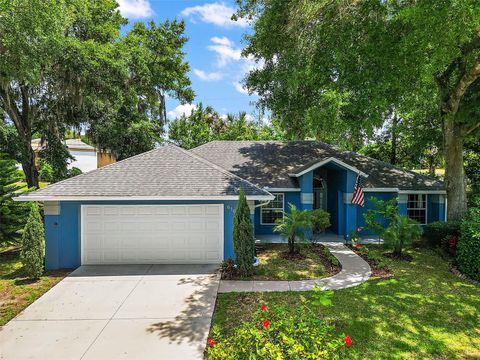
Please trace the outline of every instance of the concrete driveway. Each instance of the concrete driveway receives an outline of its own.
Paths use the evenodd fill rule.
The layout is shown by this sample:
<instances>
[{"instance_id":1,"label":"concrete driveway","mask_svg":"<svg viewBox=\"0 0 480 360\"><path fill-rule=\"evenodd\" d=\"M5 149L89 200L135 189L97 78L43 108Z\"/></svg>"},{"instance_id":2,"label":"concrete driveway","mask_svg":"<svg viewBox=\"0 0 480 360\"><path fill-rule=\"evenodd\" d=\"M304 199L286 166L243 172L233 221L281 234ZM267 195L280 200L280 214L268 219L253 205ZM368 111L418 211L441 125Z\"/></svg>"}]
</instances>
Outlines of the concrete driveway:
<instances>
[{"instance_id":1,"label":"concrete driveway","mask_svg":"<svg viewBox=\"0 0 480 360\"><path fill-rule=\"evenodd\" d=\"M0 330L0 359L62 359L202 359L214 308L219 281L214 265L120 265L116 266L82 266L50 290Z\"/></svg>"}]
</instances>

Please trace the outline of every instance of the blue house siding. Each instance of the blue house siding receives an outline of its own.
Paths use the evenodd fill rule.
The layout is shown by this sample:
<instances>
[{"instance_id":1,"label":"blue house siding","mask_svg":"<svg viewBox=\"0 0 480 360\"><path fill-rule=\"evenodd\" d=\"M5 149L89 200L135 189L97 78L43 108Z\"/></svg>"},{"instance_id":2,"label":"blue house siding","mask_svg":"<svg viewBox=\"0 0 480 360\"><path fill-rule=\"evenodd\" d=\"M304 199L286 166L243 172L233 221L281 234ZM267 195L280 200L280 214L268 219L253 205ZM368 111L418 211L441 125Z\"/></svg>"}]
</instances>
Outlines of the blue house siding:
<instances>
[{"instance_id":1,"label":"blue house siding","mask_svg":"<svg viewBox=\"0 0 480 360\"><path fill-rule=\"evenodd\" d=\"M261 208L256 206L254 217L254 224L255 234L265 235L269 235L274 234L273 229L276 225L261 225ZM301 209L300 196L300 192L284 192L284 201L285 211L288 211L288 204L290 203L294 205L298 208ZM256 205L260 204L260 202L256 202Z\"/></svg>"},{"instance_id":2,"label":"blue house siding","mask_svg":"<svg viewBox=\"0 0 480 360\"><path fill-rule=\"evenodd\" d=\"M62 268L75 268L81 265L81 255L80 251L81 247L80 239L81 205L143 205L150 204L165 205L212 204L224 204L224 259L234 258L233 241L233 217L237 201L134 201L86 201L82 202L78 201L65 201L60 203L60 215L45 215L46 246L45 265L47 270L52 270Z\"/></svg>"}]
</instances>

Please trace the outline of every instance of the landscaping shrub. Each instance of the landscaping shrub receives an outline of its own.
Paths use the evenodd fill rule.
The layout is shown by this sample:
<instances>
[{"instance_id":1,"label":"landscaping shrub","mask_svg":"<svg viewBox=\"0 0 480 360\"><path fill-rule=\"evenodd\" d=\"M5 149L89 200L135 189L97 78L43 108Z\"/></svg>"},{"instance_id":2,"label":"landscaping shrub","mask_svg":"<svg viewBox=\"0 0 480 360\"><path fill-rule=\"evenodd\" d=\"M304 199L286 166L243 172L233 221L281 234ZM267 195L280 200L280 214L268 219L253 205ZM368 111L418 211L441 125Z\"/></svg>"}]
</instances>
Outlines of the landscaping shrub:
<instances>
[{"instance_id":1,"label":"landscaping shrub","mask_svg":"<svg viewBox=\"0 0 480 360\"><path fill-rule=\"evenodd\" d=\"M230 258L228 258L228 259L222 262L220 269L222 277L222 279L229 280L230 280L238 276L238 269L235 265L235 262Z\"/></svg>"},{"instance_id":2,"label":"landscaping shrub","mask_svg":"<svg viewBox=\"0 0 480 360\"><path fill-rule=\"evenodd\" d=\"M251 223L250 210L246 198L244 189L242 187L240 191L238 204L234 216L234 225L233 234L234 250L236 257L236 263L241 276L251 276L253 273L253 266L255 254L255 244L252 221Z\"/></svg>"},{"instance_id":3,"label":"landscaping shrub","mask_svg":"<svg viewBox=\"0 0 480 360\"><path fill-rule=\"evenodd\" d=\"M448 237L453 236L458 237L460 234L460 228L461 222L457 221L451 221L443 222L437 221L426 225L424 235L429 245L435 247L441 246L442 240Z\"/></svg>"},{"instance_id":4,"label":"landscaping shrub","mask_svg":"<svg viewBox=\"0 0 480 360\"><path fill-rule=\"evenodd\" d=\"M457 247L457 256L456 258L458 267L461 272L475 280L480 281L480 201L476 201L475 207L471 207L467 212L460 229L461 236L458 240Z\"/></svg>"},{"instance_id":5,"label":"landscaping shrub","mask_svg":"<svg viewBox=\"0 0 480 360\"><path fill-rule=\"evenodd\" d=\"M47 162L43 159L40 159L39 165L39 179L42 181L50 183L53 182L54 172L53 167Z\"/></svg>"},{"instance_id":6,"label":"landscaping shrub","mask_svg":"<svg viewBox=\"0 0 480 360\"><path fill-rule=\"evenodd\" d=\"M21 259L25 273L28 277L33 279L38 278L42 275L43 270L45 247L45 240L43 224L38 206L36 203L32 203L29 216L23 232L22 240Z\"/></svg>"},{"instance_id":7,"label":"landscaping shrub","mask_svg":"<svg viewBox=\"0 0 480 360\"><path fill-rule=\"evenodd\" d=\"M393 199L388 201L383 201L372 197L371 199L375 205L375 209L368 210L364 216L367 226L381 237L384 241L386 246L392 248L394 257L401 257L403 248L408 245L417 240L420 239L422 231L421 226L415 221L404 215L399 214L396 206L397 200ZM388 226L384 227L378 217L388 221Z\"/></svg>"},{"instance_id":8,"label":"landscaping shrub","mask_svg":"<svg viewBox=\"0 0 480 360\"><path fill-rule=\"evenodd\" d=\"M322 209L316 209L310 211L311 221L312 225L312 229L315 234L324 233L327 228L331 226L330 218L330 214L326 211Z\"/></svg>"},{"instance_id":9,"label":"landscaping shrub","mask_svg":"<svg viewBox=\"0 0 480 360\"><path fill-rule=\"evenodd\" d=\"M208 339L207 359L262 359L266 360L289 359L337 359L352 343L352 338L336 335L334 327L319 319L318 315L312 311L306 302L293 309L286 307L269 308L260 304L251 321L245 321L235 332L233 336L222 338L214 332L212 338ZM319 297L318 301L323 305L327 305L332 302L321 291L317 291Z\"/></svg>"},{"instance_id":10,"label":"landscaping shrub","mask_svg":"<svg viewBox=\"0 0 480 360\"><path fill-rule=\"evenodd\" d=\"M0 247L10 246L12 245L16 246L20 244L21 240L21 232L25 224L29 209L27 204L13 201L13 197L20 195L24 186L19 182L22 180L21 175L17 170L15 160L7 159L4 155L0 155Z\"/></svg>"}]
</instances>

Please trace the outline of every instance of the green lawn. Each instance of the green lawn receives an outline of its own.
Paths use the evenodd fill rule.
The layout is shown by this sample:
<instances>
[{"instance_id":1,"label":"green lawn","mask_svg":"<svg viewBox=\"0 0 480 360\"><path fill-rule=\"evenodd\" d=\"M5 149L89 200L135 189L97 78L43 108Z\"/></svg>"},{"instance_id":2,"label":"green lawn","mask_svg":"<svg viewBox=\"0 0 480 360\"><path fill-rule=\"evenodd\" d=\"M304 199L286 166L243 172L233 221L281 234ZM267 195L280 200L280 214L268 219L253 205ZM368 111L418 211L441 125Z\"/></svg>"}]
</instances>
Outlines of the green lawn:
<instances>
[{"instance_id":1,"label":"green lawn","mask_svg":"<svg viewBox=\"0 0 480 360\"><path fill-rule=\"evenodd\" d=\"M433 251L425 249L411 249L406 252L414 257L412 263L395 261L391 259L384 259L394 274L393 279L372 279L357 287L335 291L332 306L315 308L319 315L336 326L338 332L350 335L354 341L348 352L348 358L365 359L454 359L458 358L469 359L480 358L480 286L457 278L449 270L448 264ZM311 293L288 293L269 293L219 294L213 320L214 334L231 335L237 325L249 317L253 309L264 303L271 307L280 304L296 306L302 297L309 298ZM370 246L371 251L381 255L382 250L377 247Z\"/></svg>"},{"instance_id":2,"label":"green lawn","mask_svg":"<svg viewBox=\"0 0 480 360\"><path fill-rule=\"evenodd\" d=\"M257 248L257 256L260 261L260 265L256 267L254 276L248 279L261 280L291 280L312 279L325 277L330 275L323 264L319 252L318 248L316 252L310 244L297 244L300 254L300 258L287 259L283 255L287 252L288 248L286 244L264 244Z\"/></svg>"},{"instance_id":3,"label":"green lawn","mask_svg":"<svg viewBox=\"0 0 480 360\"><path fill-rule=\"evenodd\" d=\"M19 260L18 252L0 252L0 326L5 324L39 297L62 279L68 272L66 271L60 271L48 273L43 276L37 281L32 282L25 278L21 270L22 266Z\"/></svg>"}]
</instances>

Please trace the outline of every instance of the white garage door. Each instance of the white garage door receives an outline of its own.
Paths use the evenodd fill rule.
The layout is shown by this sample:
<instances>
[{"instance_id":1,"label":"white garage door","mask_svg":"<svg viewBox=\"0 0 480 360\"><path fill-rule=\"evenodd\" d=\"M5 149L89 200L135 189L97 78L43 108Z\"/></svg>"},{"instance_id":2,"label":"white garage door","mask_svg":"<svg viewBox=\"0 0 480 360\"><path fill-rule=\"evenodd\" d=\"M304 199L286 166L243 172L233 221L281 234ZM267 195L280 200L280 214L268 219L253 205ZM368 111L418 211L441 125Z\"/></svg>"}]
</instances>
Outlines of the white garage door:
<instances>
[{"instance_id":1,"label":"white garage door","mask_svg":"<svg viewBox=\"0 0 480 360\"><path fill-rule=\"evenodd\" d=\"M223 205L82 205L81 210L81 224L82 228L81 243L82 264L145 264L162 263L179 264L198 263L202 264L213 263L220 263L223 259Z\"/></svg>"}]
</instances>

